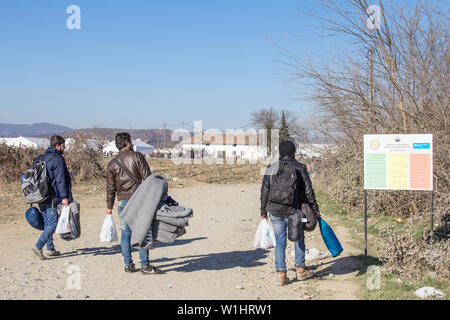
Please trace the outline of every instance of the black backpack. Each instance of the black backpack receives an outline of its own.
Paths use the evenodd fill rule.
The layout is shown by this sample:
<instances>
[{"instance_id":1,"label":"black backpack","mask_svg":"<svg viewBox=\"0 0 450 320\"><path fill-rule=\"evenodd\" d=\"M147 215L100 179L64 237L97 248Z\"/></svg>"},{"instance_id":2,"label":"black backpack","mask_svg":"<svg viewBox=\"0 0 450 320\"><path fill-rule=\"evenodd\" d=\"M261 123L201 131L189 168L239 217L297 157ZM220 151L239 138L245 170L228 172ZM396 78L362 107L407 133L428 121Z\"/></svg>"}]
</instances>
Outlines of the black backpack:
<instances>
[{"instance_id":1,"label":"black backpack","mask_svg":"<svg viewBox=\"0 0 450 320\"><path fill-rule=\"evenodd\" d=\"M289 161L278 161L279 166L277 172L270 176L270 188L268 197L268 201L275 204L295 208L297 199L297 173L294 165Z\"/></svg>"}]
</instances>

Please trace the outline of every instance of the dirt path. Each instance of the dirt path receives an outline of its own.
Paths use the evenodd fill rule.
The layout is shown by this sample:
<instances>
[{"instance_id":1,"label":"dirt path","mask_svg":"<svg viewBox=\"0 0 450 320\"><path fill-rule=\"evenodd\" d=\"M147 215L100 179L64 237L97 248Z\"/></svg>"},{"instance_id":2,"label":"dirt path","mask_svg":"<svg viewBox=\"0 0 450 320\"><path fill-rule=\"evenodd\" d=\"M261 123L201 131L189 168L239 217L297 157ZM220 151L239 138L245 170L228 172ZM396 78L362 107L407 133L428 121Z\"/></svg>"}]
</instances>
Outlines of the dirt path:
<instances>
[{"instance_id":1,"label":"dirt path","mask_svg":"<svg viewBox=\"0 0 450 320\"><path fill-rule=\"evenodd\" d=\"M333 219L326 219L333 227L344 248L342 256L308 263L322 276L302 282L294 281L284 287L275 286L274 249L262 250L252 248L253 236L259 222L259 184L244 185L202 185L170 190L169 194L183 205L194 209L194 216L191 220L186 234L171 245L159 245L150 252L151 263L166 271L162 276L124 273L119 243L106 244L99 241L99 233L104 217L104 195L100 194L84 199L74 198L81 203L82 225L82 237L76 241L66 242L55 235L55 245L64 255L40 262L31 250L41 232L31 228L23 218L15 224L0 224L0 299L198 299L357 299L358 285L353 281L360 264L357 257L361 252L352 247L349 233L346 229L337 225ZM326 251L318 229L307 235L306 247ZM288 268L294 267L294 257L290 254L293 249L292 242L288 242L287 257ZM81 289L68 289L67 284L76 286L77 273L79 276ZM139 266L138 251L133 251L134 262ZM296 273L290 268L288 277L293 278ZM114 217L118 227L118 218L115 210Z\"/></svg>"}]
</instances>

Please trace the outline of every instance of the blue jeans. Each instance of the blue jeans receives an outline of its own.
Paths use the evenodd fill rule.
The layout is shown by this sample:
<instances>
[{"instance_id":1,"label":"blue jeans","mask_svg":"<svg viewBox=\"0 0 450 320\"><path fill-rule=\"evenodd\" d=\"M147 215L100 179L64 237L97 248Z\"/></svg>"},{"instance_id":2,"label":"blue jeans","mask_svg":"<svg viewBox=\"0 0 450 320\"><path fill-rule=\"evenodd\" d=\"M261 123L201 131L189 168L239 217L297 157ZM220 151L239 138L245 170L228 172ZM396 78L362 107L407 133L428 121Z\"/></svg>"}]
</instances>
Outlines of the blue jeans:
<instances>
[{"instance_id":1,"label":"blue jeans","mask_svg":"<svg viewBox=\"0 0 450 320\"><path fill-rule=\"evenodd\" d=\"M46 245L48 251L52 251L55 250L53 243L53 234L57 228L58 218L57 209L55 205L52 211L52 205L51 200L38 204L40 210L43 216L44 222L44 230L38 240L36 244L36 248L40 250Z\"/></svg>"},{"instance_id":2,"label":"blue jeans","mask_svg":"<svg viewBox=\"0 0 450 320\"><path fill-rule=\"evenodd\" d=\"M275 259L276 271L283 272L287 271L285 260L286 240L288 219L288 215L282 215L270 214L270 217L274 230L276 242L275 251ZM294 243L295 251L295 262L296 266L300 267L305 265L305 241L298 241Z\"/></svg>"},{"instance_id":3,"label":"blue jeans","mask_svg":"<svg viewBox=\"0 0 450 320\"><path fill-rule=\"evenodd\" d=\"M121 216L121 212L125 207L128 201L129 200L120 200L118 206L118 213L120 222L121 232L121 250L124 261L127 266L133 263L132 259L131 250L131 236L132 232L128 225L124 222ZM146 268L150 265L149 258L149 251L141 249L139 251L140 261L142 268Z\"/></svg>"}]
</instances>

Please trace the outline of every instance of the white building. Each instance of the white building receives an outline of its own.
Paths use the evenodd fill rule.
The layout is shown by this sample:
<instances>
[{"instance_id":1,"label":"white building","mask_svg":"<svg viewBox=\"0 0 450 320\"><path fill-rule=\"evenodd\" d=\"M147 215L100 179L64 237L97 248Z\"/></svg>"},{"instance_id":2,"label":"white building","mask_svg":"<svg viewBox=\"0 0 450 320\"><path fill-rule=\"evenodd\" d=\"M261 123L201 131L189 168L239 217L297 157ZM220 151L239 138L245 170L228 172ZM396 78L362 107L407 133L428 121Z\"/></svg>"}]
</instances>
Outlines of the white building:
<instances>
[{"instance_id":1,"label":"white building","mask_svg":"<svg viewBox=\"0 0 450 320\"><path fill-rule=\"evenodd\" d=\"M258 145L258 135L253 133L247 133L231 134L218 132L216 133L202 133L194 136L181 142L182 147L183 157L188 158L207 158L222 159L225 161L245 160L243 161L256 162L264 158L266 154L266 149Z\"/></svg>"},{"instance_id":2,"label":"white building","mask_svg":"<svg viewBox=\"0 0 450 320\"><path fill-rule=\"evenodd\" d=\"M50 145L50 141L49 140L45 138L23 137L18 137L16 138L3 138L7 146L19 148L32 148L36 149L41 148L47 149Z\"/></svg>"}]
</instances>

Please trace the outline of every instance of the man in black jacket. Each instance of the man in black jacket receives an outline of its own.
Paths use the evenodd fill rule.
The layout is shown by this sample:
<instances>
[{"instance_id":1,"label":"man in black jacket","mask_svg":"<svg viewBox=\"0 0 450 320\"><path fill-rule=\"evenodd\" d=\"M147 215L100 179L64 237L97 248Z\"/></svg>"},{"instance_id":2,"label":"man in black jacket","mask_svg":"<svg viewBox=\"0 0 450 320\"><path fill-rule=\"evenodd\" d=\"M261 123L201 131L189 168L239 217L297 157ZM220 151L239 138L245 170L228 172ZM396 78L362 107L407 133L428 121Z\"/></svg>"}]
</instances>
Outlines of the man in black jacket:
<instances>
[{"instance_id":1,"label":"man in black jacket","mask_svg":"<svg viewBox=\"0 0 450 320\"><path fill-rule=\"evenodd\" d=\"M71 178L63 156L65 149L65 141L63 137L55 135L50 138L50 146L43 157L43 160L47 161L46 165L50 181L52 188L51 197L47 200L39 204L39 208L44 218L44 230L32 251L42 260L48 259L42 253L43 246L46 245L49 256L57 256L61 253L55 249L53 242L53 235L56 229L58 220L57 206L61 203L65 206L68 206L73 200L71 189ZM35 163L38 159L38 158L35 159Z\"/></svg>"},{"instance_id":2,"label":"man in black jacket","mask_svg":"<svg viewBox=\"0 0 450 320\"><path fill-rule=\"evenodd\" d=\"M317 217L320 217L319 207L316 201L314 191L305 165L295 160L296 147L292 141L282 141L279 146L280 160L277 162L267 167L262 184L261 191L261 215L262 219L267 219L267 213L269 212L275 235L276 240L275 253L275 262L277 274L277 283L282 286L288 283L286 263L285 262L286 238L286 231L289 215L294 213L301 208L301 203L307 203ZM295 257L297 280L303 280L312 277L313 273L305 267L305 245L304 241L295 241Z\"/></svg>"}]
</instances>

